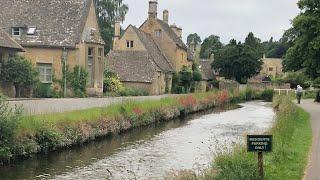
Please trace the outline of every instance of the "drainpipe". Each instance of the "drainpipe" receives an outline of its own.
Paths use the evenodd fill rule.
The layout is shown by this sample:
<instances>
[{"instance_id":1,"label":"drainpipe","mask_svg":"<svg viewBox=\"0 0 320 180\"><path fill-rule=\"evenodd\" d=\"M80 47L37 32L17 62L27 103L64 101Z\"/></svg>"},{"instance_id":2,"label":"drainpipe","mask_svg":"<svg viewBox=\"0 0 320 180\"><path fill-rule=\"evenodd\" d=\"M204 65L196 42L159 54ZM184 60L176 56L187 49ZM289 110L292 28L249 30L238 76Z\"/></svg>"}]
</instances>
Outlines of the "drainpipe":
<instances>
[{"instance_id":1,"label":"drainpipe","mask_svg":"<svg viewBox=\"0 0 320 180\"><path fill-rule=\"evenodd\" d=\"M63 89L64 93L64 97L67 97L67 55L68 53L65 47L63 49L63 55L62 59L64 64L64 91Z\"/></svg>"}]
</instances>

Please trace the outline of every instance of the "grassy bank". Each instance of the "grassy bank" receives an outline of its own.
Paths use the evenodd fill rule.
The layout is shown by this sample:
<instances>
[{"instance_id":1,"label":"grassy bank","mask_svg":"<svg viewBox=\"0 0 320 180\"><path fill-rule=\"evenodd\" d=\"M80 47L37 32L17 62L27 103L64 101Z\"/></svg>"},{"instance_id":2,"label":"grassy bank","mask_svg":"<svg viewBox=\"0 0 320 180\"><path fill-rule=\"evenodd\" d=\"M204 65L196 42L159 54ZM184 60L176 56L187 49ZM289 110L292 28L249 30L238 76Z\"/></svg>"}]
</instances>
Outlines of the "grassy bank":
<instances>
[{"instance_id":1,"label":"grassy bank","mask_svg":"<svg viewBox=\"0 0 320 180\"><path fill-rule=\"evenodd\" d=\"M11 126L4 131L9 135L0 138L4 143L0 143L0 158L2 162L21 156L29 156L36 153L47 152L56 150L74 145L81 144L94 139L112 134L123 132L133 128L144 126L162 121L166 121L200 111L216 107L224 106L230 103L234 103L239 102L242 98L237 95L233 95L225 91L217 91L215 92L193 94L176 97L166 98L159 100L148 100L140 102L133 101L129 101L121 104L117 104L106 107L62 113L57 113L53 114L22 117L19 110L17 111L8 108L5 102L0 103L5 107L6 116L6 121L0 120L0 127Z\"/></svg>"},{"instance_id":2,"label":"grassy bank","mask_svg":"<svg viewBox=\"0 0 320 180\"><path fill-rule=\"evenodd\" d=\"M298 180L302 179L307 162L309 150L311 145L312 137L309 114L291 102L290 97L274 97L273 106L276 111L277 117L272 129L268 133L273 134L274 139L273 152L265 155L265 179L280 179L278 180L287 179ZM246 146L236 146L233 152L218 155L213 163L212 168L203 173L203 175L198 176L193 173L181 173L172 179L214 179L221 180L219 179L232 180L253 180L258 179L257 168L257 154L253 153L246 153Z\"/></svg>"}]
</instances>

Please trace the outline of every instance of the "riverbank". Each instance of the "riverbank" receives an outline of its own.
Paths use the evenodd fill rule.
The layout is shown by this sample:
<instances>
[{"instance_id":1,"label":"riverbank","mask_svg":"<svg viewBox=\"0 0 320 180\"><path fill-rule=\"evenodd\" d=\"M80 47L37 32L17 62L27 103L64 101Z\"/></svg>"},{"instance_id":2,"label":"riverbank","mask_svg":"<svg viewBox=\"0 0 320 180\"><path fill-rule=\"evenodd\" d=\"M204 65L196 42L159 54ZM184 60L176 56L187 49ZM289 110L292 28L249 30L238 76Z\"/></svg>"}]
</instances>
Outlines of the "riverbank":
<instances>
[{"instance_id":1,"label":"riverbank","mask_svg":"<svg viewBox=\"0 0 320 180\"><path fill-rule=\"evenodd\" d=\"M113 134L117 134L128 130L134 128L145 126L154 123L171 120L182 116L216 107L226 106L230 103L237 103L241 98L237 95L233 95L225 91L185 95L184 96L163 98L159 100L131 101L100 108L96 108L85 110L45 115L41 115L22 117L10 115L7 116L13 117L14 121L9 121L16 124L10 124L11 130L7 129L8 133L7 140L5 139L7 143L1 144L1 149L0 154L2 162L4 162L19 157L27 157L37 153L43 153L53 151L94 140L97 138Z\"/></svg>"},{"instance_id":2,"label":"riverbank","mask_svg":"<svg viewBox=\"0 0 320 180\"><path fill-rule=\"evenodd\" d=\"M297 106L287 97L274 97L273 106L277 113L277 117L273 126L268 133L273 135L274 142L273 147L273 152L265 155L265 179L293 179L299 180L303 178L309 155L312 138L310 120L310 115L305 111ZM197 175L191 172L182 172L172 179L236 179L242 180L251 179L258 179L257 160L257 155L254 153L248 153L245 146L238 144L232 152L220 154L214 160L212 168L208 170L201 175Z\"/></svg>"}]
</instances>

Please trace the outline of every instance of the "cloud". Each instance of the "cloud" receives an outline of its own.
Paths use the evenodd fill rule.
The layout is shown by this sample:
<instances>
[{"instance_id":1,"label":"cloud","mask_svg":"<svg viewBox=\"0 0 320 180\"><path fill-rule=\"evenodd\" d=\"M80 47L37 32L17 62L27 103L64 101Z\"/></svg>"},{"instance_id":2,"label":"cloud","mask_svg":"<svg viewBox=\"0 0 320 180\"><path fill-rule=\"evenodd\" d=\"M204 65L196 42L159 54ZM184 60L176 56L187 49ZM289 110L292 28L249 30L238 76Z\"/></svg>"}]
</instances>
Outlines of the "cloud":
<instances>
[{"instance_id":1,"label":"cloud","mask_svg":"<svg viewBox=\"0 0 320 180\"><path fill-rule=\"evenodd\" d=\"M199 34L202 39L212 34L220 36L222 41L226 43L233 38L243 41L248 33L252 32L257 36L263 40L267 40L271 37L278 39L282 36L283 32L291 26L290 20L294 18L299 12L299 10L296 4L299 0L197 0L159 0L158 18L162 19L162 12L164 9L168 9L170 14L169 20L172 25L174 23L183 28L184 38L186 40L187 35L195 32ZM147 17L148 4L148 0L125 0L125 3L129 5L129 12L124 23L125 27L130 24L140 26Z\"/></svg>"}]
</instances>

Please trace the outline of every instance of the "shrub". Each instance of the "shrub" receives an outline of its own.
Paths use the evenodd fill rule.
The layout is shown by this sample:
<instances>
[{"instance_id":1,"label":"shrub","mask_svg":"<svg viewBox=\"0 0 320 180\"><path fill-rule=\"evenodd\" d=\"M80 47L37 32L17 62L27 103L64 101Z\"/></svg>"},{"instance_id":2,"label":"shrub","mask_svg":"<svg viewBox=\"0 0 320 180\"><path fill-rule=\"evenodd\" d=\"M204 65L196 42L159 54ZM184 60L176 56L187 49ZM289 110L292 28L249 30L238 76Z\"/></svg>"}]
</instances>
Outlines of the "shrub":
<instances>
[{"instance_id":1,"label":"shrub","mask_svg":"<svg viewBox=\"0 0 320 180\"><path fill-rule=\"evenodd\" d=\"M56 91L53 89L51 84L47 84L41 83L39 82L34 88L33 93L33 97L38 98L58 98L62 97L61 93Z\"/></svg>"},{"instance_id":2,"label":"shrub","mask_svg":"<svg viewBox=\"0 0 320 180\"><path fill-rule=\"evenodd\" d=\"M255 94L254 90L250 87L248 87L246 88L244 94L245 92L245 99L246 101L250 101L254 99L255 98Z\"/></svg>"},{"instance_id":3,"label":"shrub","mask_svg":"<svg viewBox=\"0 0 320 180\"><path fill-rule=\"evenodd\" d=\"M268 102L272 102L274 93L274 90L270 89L264 89L266 90L262 91L261 95L261 99Z\"/></svg>"},{"instance_id":4,"label":"shrub","mask_svg":"<svg viewBox=\"0 0 320 180\"><path fill-rule=\"evenodd\" d=\"M2 98L0 98L0 161L2 161L8 157L12 156L12 151L14 148L12 142L14 142L14 131L17 129L18 125L22 118L22 109L18 107L14 108L10 108L7 102Z\"/></svg>"},{"instance_id":5,"label":"shrub","mask_svg":"<svg viewBox=\"0 0 320 180\"><path fill-rule=\"evenodd\" d=\"M107 69L104 73L104 86L103 91L106 93L111 93L115 94L118 93L122 90L123 90L123 86L119 79L119 77L114 73Z\"/></svg>"},{"instance_id":6,"label":"shrub","mask_svg":"<svg viewBox=\"0 0 320 180\"><path fill-rule=\"evenodd\" d=\"M19 56L15 56L15 57L9 60L5 60L0 70L0 81L6 83L11 83L15 86L16 92L16 97L20 97L21 93L21 89L22 90L29 87L34 85L38 80L38 72L33 66L30 61L24 58Z\"/></svg>"},{"instance_id":7,"label":"shrub","mask_svg":"<svg viewBox=\"0 0 320 180\"><path fill-rule=\"evenodd\" d=\"M70 73L70 76L71 86L75 96L78 97L85 97L86 95L86 88L87 84L88 74L84 68L79 66L75 66L72 73Z\"/></svg>"},{"instance_id":8,"label":"shrub","mask_svg":"<svg viewBox=\"0 0 320 180\"><path fill-rule=\"evenodd\" d=\"M313 82L313 86L317 88L320 88L320 77L316 78Z\"/></svg>"},{"instance_id":9,"label":"shrub","mask_svg":"<svg viewBox=\"0 0 320 180\"><path fill-rule=\"evenodd\" d=\"M119 96L148 96L149 94L146 90L142 89L134 88L127 87L123 89L122 89L119 94L121 95Z\"/></svg>"}]
</instances>

